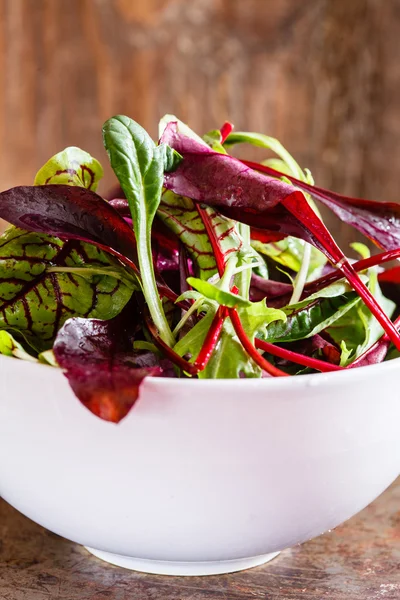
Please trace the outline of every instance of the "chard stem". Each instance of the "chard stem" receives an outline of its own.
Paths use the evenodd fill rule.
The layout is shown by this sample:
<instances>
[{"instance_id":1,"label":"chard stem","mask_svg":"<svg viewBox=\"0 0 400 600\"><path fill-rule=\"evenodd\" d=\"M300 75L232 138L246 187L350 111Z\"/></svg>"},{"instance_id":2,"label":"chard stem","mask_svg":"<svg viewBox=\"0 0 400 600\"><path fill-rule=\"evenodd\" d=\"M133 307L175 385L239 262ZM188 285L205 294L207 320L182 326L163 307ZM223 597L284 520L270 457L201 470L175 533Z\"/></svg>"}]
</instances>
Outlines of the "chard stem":
<instances>
[{"instance_id":1,"label":"chard stem","mask_svg":"<svg viewBox=\"0 0 400 600\"><path fill-rule=\"evenodd\" d=\"M343 367L317 359L300 354L264 341L256 337L255 342L256 348L259 348L266 352L278 357L289 360L295 363L324 372L344 370Z\"/></svg>"},{"instance_id":2,"label":"chard stem","mask_svg":"<svg viewBox=\"0 0 400 600\"><path fill-rule=\"evenodd\" d=\"M201 349L194 363L198 369L200 371L204 370L214 351L220 337L225 319L227 315L227 312L225 307L220 306L217 311L214 317Z\"/></svg>"},{"instance_id":3,"label":"chard stem","mask_svg":"<svg viewBox=\"0 0 400 600\"><path fill-rule=\"evenodd\" d=\"M254 361L260 367L274 377L290 376L273 365L262 356L259 353L248 337L243 327L236 309L229 309L229 315L236 333L245 350Z\"/></svg>"}]
</instances>

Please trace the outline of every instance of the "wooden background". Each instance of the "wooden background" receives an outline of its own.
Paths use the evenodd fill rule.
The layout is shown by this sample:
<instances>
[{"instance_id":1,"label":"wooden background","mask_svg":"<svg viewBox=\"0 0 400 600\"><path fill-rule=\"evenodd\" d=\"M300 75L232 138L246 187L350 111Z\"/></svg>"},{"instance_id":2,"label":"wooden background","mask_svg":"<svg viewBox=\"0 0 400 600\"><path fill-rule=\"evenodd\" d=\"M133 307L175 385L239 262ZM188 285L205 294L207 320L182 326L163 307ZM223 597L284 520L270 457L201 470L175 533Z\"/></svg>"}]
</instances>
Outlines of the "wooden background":
<instances>
[{"instance_id":1,"label":"wooden background","mask_svg":"<svg viewBox=\"0 0 400 600\"><path fill-rule=\"evenodd\" d=\"M0 0L0 188L32 183L35 172L48 157L68 145L79 145L106 162L101 139L101 123L116 112L131 115L156 136L158 117L172 111L201 133L218 126L226 119L232 120L238 129L258 130L279 138L298 159L301 165L310 167L319 183L345 193L395 201L399 198L400 132L400 0ZM108 170L103 191L113 180ZM349 235L342 232L343 244ZM339 226L332 224L335 234Z\"/></svg>"}]
</instances>

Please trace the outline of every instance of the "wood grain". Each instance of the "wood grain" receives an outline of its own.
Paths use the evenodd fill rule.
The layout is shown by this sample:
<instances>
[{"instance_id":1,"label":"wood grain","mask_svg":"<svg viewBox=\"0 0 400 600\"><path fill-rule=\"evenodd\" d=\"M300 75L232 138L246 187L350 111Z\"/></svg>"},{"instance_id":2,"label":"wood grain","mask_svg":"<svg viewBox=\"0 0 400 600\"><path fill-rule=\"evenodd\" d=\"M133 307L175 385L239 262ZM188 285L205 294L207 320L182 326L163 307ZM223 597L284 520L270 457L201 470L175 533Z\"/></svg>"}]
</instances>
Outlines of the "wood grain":
<instances>
[{"instance_id":1,"label":"wood grain","mask_svg":"<svg viewBox=\"0 0 400 600\"><path fill-rule=\"evenodd\" d=\"M367 509L337 529L301 546L285 551L267 565L241 573L203 578L166 577L147 575L110 566L89 555L86 550L49 532L28 520L5 503L0 500L0 600L129 600L400 600L400 480Z\"/></svg>"},{"instance_id":2,"label":"wood grain","mask_svg":"<svg viewBox=\"0 0 400 600\"><path fill-rule=\"evenodd\" d=\"M400 160L400 80L398 40L400 29L400 0L163 0L0 0L0 188L30 183L36 171L47 158L67 145L80 145L106 162L100 132L103 121L115 113L128 113L156 135L158 118L166 112L175 113L200 132L216 127L226 119L232 120L239 129L259 130L278 137L298 158L300 163L311 168L318 182L341 192L398 201L397 164ZM334 233L341 231L343 244L352 237L345 228L333 223ZM112 183L112 176L108 168L103 190ZM261 156L257 151L247 151L247 156Z\"/></svg>"}]
</instances>

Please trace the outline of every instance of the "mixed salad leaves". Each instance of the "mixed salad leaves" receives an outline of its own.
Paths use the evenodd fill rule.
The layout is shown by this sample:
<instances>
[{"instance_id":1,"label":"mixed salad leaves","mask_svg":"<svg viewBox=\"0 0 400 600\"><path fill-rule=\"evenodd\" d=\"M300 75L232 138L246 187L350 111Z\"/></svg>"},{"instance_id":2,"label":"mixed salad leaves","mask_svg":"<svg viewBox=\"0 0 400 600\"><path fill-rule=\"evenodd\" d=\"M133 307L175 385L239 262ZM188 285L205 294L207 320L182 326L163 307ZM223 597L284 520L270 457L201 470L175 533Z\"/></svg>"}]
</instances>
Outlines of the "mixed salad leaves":
<instances>
[{"instance_id":1,"label":"mixed salad leaves","mask_svg":"<svg viewBox=\"0 0 400 600\"><path fill-rule=\"evenodd\" d=\"M400 266L383 270L382 265L400 257L400 205L349 198L315 186L310 170L303 170L276 139L256 133L234 132L230 122L200 137L174 116L166 115L160 122L160 140L156 144L141 126L126 116L111 117L103 127L103 141L119 185L114 197L106 199L95 193L103 172L100 163L80 148L70 147L51 158L37 173L33 186L20 186L0 193L0 217L12 224L0 239L0 353L62 369L78 399L97 416L118 423L134 406L143 379L148 376L195 378L241 378L284 377L308 373L336 371L380 362L399 354L400 342L397 292L400 281ZM359 231L381 250L374 256L361 242L351 245L352 259L342 252L320 218L317 203L322 203L343 221ZM243 161L228 154L232 146L249 143L274 157L258 162Z\"/></svg>"}]
</instances>

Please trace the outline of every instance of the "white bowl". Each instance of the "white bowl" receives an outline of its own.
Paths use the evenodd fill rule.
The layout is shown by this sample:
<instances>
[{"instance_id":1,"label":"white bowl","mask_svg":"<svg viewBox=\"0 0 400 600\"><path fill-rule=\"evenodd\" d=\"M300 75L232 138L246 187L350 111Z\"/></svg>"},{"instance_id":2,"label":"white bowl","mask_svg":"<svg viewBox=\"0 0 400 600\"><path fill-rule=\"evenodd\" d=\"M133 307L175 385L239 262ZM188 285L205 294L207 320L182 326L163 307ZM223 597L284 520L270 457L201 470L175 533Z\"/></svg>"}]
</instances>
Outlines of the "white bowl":
<instances>
[{"instance_id":1,"label":"white bowl","mask_svg":"<svg viewBox=\"0 0 400 600\"><path fill-rule=\"evenodd\" d=\"M0 356L0 493L9 503L36 522L65 537L88 547L97 556L118 565L154 573L193 575L230 572L264 563L283 549L312 538L348 519L378 496L399 474L400 460L400 360L344 372L277 379L247 380L200 380L147 379L143 386L141 396L131 413L119 426L101 421L85 409L74 396L60 370Z\"/></svg>"}]
</instances>

